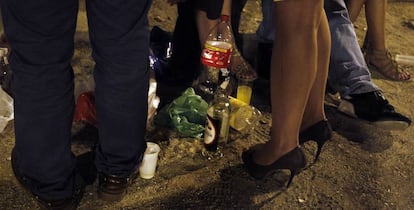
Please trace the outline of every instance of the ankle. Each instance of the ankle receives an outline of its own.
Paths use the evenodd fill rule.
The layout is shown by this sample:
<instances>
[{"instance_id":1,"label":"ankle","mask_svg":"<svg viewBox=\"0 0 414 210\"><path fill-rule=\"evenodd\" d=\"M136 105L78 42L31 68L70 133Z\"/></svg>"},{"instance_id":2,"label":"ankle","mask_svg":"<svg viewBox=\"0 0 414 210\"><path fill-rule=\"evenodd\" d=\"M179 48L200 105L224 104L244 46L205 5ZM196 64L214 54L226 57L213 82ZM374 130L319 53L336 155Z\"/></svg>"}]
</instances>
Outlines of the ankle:
<instances>
[{"instance_id":1,"label":"ankle","mask_svg":"<svg viewBox=\"0 0 414 210\"><path fill-rule=\"evenodd\" d=\"M326 119L326 117L323 113L322 115L315 116L306 118L305 117L302 119L302 123L300 128L300 132L305 130L319 122Z\"/></svg>"}]
</instances>

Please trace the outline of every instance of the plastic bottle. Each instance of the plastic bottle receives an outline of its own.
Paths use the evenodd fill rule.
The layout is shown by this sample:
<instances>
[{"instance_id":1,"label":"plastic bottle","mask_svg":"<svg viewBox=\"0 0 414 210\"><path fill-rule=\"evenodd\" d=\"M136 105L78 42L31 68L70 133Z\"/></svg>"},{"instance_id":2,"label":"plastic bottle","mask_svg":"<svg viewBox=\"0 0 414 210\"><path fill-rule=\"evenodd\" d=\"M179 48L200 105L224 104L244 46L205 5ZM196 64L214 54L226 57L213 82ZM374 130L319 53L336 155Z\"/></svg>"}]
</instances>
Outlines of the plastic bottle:
<instances>
[{"instance_id":1,"label":"plastic bottle","mask_svg":"<svg viewBox=\"0 0 414 210\"><path fill-rule=\"evenodd\" d=\"M237 131L241 133L246 133L250 131L255 128L256 124L259 119L261 115L260 111L254 107L236 98L229 96L230 110L231 110L230 115L229 123L230 127Z\"/></svg>"},{"instance_id":2,"label":"plastic bottle","mask_svg":"<svg viewBox=\"0 0 414 210\"><path fill-rule=\"evenodd\" d=\"M414 56L408 55L403 55L397 54L395 57L396 62L400 64L410 65L414 65Z\"/></svg>"},{"instance_id":3,"label":"plastic bottle","mask_svg":"<svg viewBox=\"0 0 414 210\"><path fill-rule=\"evenodd\" d=\"M229 16L222 15L218 24L213 28L208 37L204 45L201 55L201 60L202 68L198 83L196 90L198 94L202 96L207 102L211 101L215 91L220 84L229 77L229 71L228 69L232 52L233 44L234 43L231 28L229 24Z\"/></svg>"},{"instance_id":4,"label":"plastic bottle","mask_svg":"<svg viewBox=\"0 0 414 210\"><path fill-rule=\"evenodd\" d=\"M208 152L209 151L217 151L218 144L227 143L229 134L229 123L230 109L229 100L225 90L227 86L229 81L228 80L224 82L220 86L215 92L213 100L209 104L207 111L207 117L204 135L204 144Z\"/></svg>"}]
</instances>

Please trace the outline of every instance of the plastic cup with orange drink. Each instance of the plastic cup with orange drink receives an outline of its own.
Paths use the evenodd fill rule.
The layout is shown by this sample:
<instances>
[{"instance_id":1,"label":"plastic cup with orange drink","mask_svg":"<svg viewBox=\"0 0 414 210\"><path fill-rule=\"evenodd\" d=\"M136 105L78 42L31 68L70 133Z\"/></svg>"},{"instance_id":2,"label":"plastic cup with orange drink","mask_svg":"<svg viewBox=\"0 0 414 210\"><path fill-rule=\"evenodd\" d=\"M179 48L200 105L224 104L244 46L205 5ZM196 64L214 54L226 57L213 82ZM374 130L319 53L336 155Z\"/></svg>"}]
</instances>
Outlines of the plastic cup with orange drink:
<instances>
[{"instance_id":1,"label":"plastic cup with orange drink","mask_svg":"<svg viewBox=\"0 0 414 210\"><path fill-rule=\"evenodd\" d=\"M253 81L255 80L243 78L238 78L237 94L236 98L246 103L246 104L250 104L252 93L252 89Z\"/></svg>"}]
</instances>

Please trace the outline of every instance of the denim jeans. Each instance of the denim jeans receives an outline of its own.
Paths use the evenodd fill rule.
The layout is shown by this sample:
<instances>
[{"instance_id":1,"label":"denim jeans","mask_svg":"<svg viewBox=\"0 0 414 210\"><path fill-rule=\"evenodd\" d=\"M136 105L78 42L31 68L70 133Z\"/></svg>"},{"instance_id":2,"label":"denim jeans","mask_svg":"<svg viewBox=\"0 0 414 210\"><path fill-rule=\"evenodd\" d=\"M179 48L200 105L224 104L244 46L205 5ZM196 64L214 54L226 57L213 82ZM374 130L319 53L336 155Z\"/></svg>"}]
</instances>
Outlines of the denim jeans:
<instances>
[{"instance_id":1,"label":"denim jeans","mask_svg":"<svg viewBox=\"0 0 414 210\"><path fill-rule=\"evenodd\" d=\"M358 43L354 28L350 20L346 6L343 0L325 0L325 11L327 15L331 33L331 39L332 41L328 80L329 84L344 97L353 94L360 94L375 91L380 89L371 81L371 76ZM273 17L273 0L262 0L262 5L263 19L257 31L257 35L261 41L274 40Z\"/></svg>"},{"instance_id":2,"label":"denim jeans","mask_svg":"<svg viewBox=\"0 0 414 210\"><path fill-rule=\"evenodd\" d=\"M71 151L71 130L74 108L74 77L71 61L74 50L74 36L78 11L78 1L54 0L0 0L4 29L11 47L10 64L13 69L13 85L15 113L15 150L18 161L19 173L27 178L32 192L42 198L49 200L68 198L72 195L76 181L75 158ZM114 175L125 176L135 171L146 146L144 139L147 113L147 104L149 73L148 69L149 37L147 14L152 0L130 1L115 0L110 2L104 1L86 1L90 40L93 51L92 55L96 63L94 72L95 84L95 97L99 134L99 144L96 150L96 166L99 171Z\"/></svg>"}]
</instances>

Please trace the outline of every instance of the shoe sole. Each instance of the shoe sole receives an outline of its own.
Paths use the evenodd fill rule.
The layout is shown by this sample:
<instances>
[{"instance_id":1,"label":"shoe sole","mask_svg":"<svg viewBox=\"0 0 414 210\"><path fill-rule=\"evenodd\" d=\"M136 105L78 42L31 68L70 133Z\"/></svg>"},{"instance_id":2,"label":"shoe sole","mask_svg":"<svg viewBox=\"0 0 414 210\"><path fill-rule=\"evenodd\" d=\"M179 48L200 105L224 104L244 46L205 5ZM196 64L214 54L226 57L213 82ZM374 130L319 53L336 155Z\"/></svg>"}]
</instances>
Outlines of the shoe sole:
<instances>
[{"instance_id":1,"label":"shoe sole","mask_svg":"<svg viewBox=\"0 0 414 210\"><path fill-rule=\"evenodd\" d=\"M371 122L371 124L379 128L385 129L388 130L394 130L401 131L407 129L409 127L408 123L401 121L378 121L374 122Z\"/></svg>"},{"instance_id":2,"label":"shoe sole","mask_svg":"<svg viewBox=\"0 0 414 210\"><path fill-rule=\"evenodd\" d=\"M393 121L389 120L377 121L371 122L358 117L355 113L354 107L353 107L352 103L349 102L345 100L342 100L339 105L337 109L341 112L353 118L362 120L374 126L382 129L391 130L395 130L400 131L404 130L409 127L409 123L402 121Z\"/></svg>"}]
</instances>

